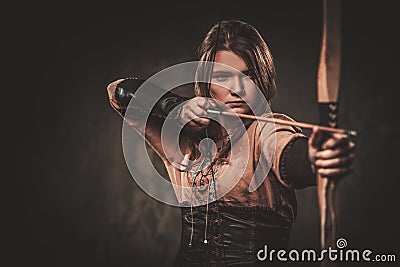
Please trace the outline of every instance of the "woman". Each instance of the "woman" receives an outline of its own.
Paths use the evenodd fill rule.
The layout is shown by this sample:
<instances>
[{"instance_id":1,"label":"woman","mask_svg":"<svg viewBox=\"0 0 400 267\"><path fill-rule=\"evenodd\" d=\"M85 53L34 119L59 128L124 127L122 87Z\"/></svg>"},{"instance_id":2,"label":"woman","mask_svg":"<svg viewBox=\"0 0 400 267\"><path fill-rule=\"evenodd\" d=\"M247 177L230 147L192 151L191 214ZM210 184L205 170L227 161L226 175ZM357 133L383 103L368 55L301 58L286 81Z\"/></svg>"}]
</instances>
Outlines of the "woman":
<instances>
[{"instance_id":1,"label":"woman","mask_svg":"<svg viewBox=\"0 0 400 267\"><path fill-rule=\"evenodd\" d=\"M175 266L234 265L253 265L260 262L255 254L266 245L272 249L287 248L292 224L295 218L297 204L294 190L316 184L316 172L328 179L340 179L350 172L354 156L353 151L355 145L343 134L333 134L326 137L316 126L310 138L303 135L299 129L293 127L260 122L255 120L231 118L220 116L215 120L209 119L207 110L212 109L229 110L239 114L266 116L289 120L287 116L270 112L268 105L275 93L275 73L273 59L266 43L256 29L249 24L239 21L223 21L210 29L199 49L199 54L201 62L214 62L211 69L204 63L200 63L196 74L199 81L206 80L211 74L210 83L196 83L195 88L196 97L185 102L177 96L170 94L161 99L161 107L169 106L169 110L179 104L184 103L175 116L176 121L184 126L180 139L179 148L185 158L177 160L167 150L176 151L176 147L161 146L160 128L164 117L153 113L145 127L145 139L157 152L163 160L171 180L175 186L177 199L182 205L182 225L181 246L175 262ZM122 114L121 96L116 89L126 80L118 80L108 85L108 93L112 106ZM144 126L134 118L127 121L137 129ZM213 140L215 146L208 144L202 146L200 142L205 138ZM248 149L244 152L240 152L243 147ZM243 127L237 126L239 121Z\"/></svg>"}]
</instances>

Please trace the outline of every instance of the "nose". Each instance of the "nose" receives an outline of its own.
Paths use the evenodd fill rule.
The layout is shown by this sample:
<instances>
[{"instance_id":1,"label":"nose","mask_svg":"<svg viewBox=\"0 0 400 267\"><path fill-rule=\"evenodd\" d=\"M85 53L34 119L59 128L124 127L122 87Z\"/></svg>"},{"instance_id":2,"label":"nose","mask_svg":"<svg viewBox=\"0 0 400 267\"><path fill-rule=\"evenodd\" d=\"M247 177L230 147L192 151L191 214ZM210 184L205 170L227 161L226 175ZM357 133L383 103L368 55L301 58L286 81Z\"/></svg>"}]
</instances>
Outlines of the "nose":
<instances>
[{"instance_id":1,"label":"nose","mask_svg":"<svg viewBox=\"0 0 400 267\"><path fill-rule=\"evenodd\" d=\"M241 76L239 75L235 75L233 79L233 80L230 91L234 93L235 94L242 96L244 93L244 83Z\"/></svg>"}]
</instances>

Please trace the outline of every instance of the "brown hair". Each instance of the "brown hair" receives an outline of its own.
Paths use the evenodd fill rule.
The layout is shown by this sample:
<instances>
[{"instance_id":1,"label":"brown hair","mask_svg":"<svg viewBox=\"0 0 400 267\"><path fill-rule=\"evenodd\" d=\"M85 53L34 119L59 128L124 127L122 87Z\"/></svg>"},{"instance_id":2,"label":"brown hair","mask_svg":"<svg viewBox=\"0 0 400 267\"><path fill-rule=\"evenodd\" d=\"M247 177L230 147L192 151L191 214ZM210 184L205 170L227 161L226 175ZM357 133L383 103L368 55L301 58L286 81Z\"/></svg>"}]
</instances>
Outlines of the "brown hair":
<instances>
[{"instance_id":1,"label":"brown hair","mask_svg":"<svg viewBox=\"0 0 400 267\"><path fill-rule=\"evenodd\" d=\"M198 49L198 54L200 61L213 62L216 51L230 51L241 57L245 62L251 72L252 79L264 95L269 105L276 91L275 78L275 70L273 58L267 44L257 30L249 24L238 20L231 20L227 21L222 21L214 25L207 34ZM208 83L196 83L195 88L195 94L198 96L210 97ZM200 63L196 74L197 80L210 80L205 78L210 75L210 70L204 69L205 65Z\"/></svg>"}]
</instances>

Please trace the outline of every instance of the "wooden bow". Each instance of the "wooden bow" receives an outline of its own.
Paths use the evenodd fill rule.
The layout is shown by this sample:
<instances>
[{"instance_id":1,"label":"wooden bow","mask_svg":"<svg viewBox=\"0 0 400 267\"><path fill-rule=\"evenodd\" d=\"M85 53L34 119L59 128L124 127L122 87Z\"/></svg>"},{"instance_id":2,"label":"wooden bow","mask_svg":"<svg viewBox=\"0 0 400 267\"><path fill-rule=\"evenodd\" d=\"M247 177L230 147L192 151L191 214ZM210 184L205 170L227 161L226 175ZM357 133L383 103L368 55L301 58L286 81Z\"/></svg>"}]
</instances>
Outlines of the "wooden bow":
<instances>
[{"instance_id":1,"label":"wooden bow","mask_svg":"<svg viewBox=\"0 0 400 267\"><path fill-rule=\"evenodd\" d=\"M341 45L340 32L340 0L323 0L323 27L322 44L318 72L318 77L317 82L320 123L327 126L336 128L338 125L338 98L339 86ZM330 247L334 248L336 239L336 224L338 203L338 199L335 195L337 190L337 181L322 177L318 175L317 181L317 185L321 225L321 249L326 249Z\"/></svg>"}]
</instances>

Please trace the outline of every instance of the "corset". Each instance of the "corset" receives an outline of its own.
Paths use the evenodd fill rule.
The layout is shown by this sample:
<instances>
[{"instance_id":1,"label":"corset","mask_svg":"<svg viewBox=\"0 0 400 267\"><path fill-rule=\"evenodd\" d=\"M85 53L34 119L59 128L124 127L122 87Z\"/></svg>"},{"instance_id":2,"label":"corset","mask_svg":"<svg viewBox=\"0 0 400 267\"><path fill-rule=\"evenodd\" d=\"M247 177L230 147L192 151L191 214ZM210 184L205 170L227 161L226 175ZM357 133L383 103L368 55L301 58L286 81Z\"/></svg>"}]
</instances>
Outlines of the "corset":
<instances>
[{"instance_id":1,"label":"corset","mask_svg":"<svg viewBox=\"0 0 400 267\"><path fill-rule=\"evenodd\" d=\"M237 207L227 206L222 203L217 201L209 204L208 206L190 207L181 208L182 222L182 229L180 249L173 266L253 266L258 264L271 266L271 261L269 265L265 262L262 262L257 259L257 252L262 249L267 245L269 250L273 249L278 250L287 248L289 242L292 223L288 220L269 209L264 207Z\"/></svg>"}]
</instances>

